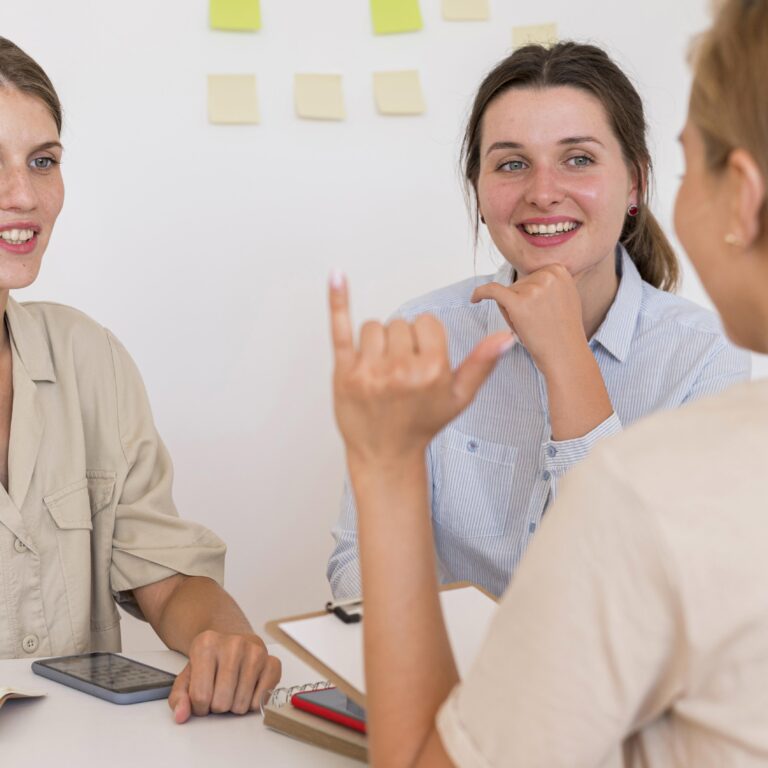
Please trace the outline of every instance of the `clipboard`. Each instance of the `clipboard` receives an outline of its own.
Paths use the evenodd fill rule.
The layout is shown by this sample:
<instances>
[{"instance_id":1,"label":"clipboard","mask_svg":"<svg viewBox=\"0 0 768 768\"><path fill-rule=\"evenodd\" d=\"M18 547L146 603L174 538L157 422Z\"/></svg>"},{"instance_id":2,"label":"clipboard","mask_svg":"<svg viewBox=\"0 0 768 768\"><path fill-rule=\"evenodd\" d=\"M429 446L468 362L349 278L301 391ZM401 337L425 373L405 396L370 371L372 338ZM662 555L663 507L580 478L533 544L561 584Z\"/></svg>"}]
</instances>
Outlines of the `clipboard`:
<instances>
[{"instance_id":1,"label":"clipboard","mask_svg":"<svg viewBox=\"0 0 768 768\"><path fill-rule=\"evenodd\" d=\"M319 673L360 706L366 708L366 694L352 682L315 655L283 629L282 625L322 618L328 621L338 622L338 627L333 631L349 633L361 631L360 624L346 624L327 610L313 612L269 621L264 626L270 636ZM440 593L471 588L497 604L497 598L482 588L470 582L462 581L441 586ZM485 633L485 627L478 627L478 634L481 638ZM362 661L362 648L359 653Z\"/></svg>"}]
</instances>

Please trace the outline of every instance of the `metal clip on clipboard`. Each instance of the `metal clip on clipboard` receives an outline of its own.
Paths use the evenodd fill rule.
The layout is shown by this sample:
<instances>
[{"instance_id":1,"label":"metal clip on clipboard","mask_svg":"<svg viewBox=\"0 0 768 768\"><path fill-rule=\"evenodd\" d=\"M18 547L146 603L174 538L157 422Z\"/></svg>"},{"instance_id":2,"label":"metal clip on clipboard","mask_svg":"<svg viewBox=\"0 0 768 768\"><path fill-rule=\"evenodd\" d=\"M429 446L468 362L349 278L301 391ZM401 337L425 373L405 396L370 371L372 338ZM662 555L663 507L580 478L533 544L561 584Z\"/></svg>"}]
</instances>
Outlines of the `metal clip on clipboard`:
<instances>
[{"instance_id":1,"label":"metal clip on clipboard","mask_svg":"<svg viewBox=\"0 0 768 768\"><path fill-rule=\"evenodd\" d=\"M361 597L351 599L327 602L325 607L327 612L335 614L340 620L347 624L357 623L361 621L363 617L363 603Z\"/></svg>"}]
</instances>

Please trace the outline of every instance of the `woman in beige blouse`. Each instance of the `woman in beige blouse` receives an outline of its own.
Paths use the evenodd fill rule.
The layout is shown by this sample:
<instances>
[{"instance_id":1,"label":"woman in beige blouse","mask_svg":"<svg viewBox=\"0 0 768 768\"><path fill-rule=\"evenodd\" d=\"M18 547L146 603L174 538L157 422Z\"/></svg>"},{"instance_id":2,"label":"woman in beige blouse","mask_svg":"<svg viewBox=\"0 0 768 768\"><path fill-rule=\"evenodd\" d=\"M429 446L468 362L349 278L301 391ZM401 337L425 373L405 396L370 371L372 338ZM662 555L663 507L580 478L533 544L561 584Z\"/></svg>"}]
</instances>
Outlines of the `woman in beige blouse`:
<instances>
[{"instance_id":1,"label":"woman in beige blouse","mask_svg":"<svg viewBox=\"0 0 768 768\"><path fill-rule=\"evenodd\" d=\"M119 617L114 601L148 620L168 646L187 655L191 661L178 677L169 700L177 722L213 711L244 713L258 706L262 693L279 680L280 664L268 652L232 598L221 587L225 546L203 527L179 519L171 496L172 470L169 457L156 431L141 378L126 350L107 330L74 309L47 303L18 304L8 291L29 285L36 277L64 198L61 170L61 106L49 79L34 61L11 42L0 37L0 311L5 318L0 335L0 658L45 656L120 649Z\"/></svg>"},{"instance_id":2,"label":"woman in beige blouse","mask_svg":"<svg viewBox=\"0 0 768 768\"><path fill-rule=\"evenodd\" d=\"M344 278L333 277L330 296L335 356L335 407L358 508L365 618L364 630L371 754L377 766L697 766L768 766L768 511L765 485L768 474L768 380L744 384L676 411L655 415L602 445L569 476L503 599L486 641L467 678L459 682L439 606L423 451L432 437L468 404L512 339L506 332L483 340L456 371L450 371L442 326L432 317L367 326L358 346L354 343ZM751 350L768 353L768 120L768 0L728 0L695 50L694 79L688 119L681 136L687 166L676 204L676 229L720 313L732 341Z\"/></svg>"}]
</instances>

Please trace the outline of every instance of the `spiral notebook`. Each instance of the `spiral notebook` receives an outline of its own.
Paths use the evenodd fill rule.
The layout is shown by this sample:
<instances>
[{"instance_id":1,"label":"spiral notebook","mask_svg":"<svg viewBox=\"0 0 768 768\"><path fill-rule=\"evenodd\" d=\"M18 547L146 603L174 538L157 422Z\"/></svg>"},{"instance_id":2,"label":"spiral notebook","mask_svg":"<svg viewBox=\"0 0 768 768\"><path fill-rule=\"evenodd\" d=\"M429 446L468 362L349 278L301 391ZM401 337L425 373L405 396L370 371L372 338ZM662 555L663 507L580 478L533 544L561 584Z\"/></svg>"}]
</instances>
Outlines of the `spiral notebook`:
<instances>
[{"instance_id":1,"label":"spiral notebook","mask_svg":"<svg viewBox=\"0 0 768 768\"><path fill-rule=\"evenodd\" d=\"M290 702L293 694L333 686L328 680L309 684L280 688L272 691L270 697L262 707L263 722L266 727L289 736L325 749L362 761L367 763L367 739L364 734L293 707Z\"/></svg>"}]
</instances>

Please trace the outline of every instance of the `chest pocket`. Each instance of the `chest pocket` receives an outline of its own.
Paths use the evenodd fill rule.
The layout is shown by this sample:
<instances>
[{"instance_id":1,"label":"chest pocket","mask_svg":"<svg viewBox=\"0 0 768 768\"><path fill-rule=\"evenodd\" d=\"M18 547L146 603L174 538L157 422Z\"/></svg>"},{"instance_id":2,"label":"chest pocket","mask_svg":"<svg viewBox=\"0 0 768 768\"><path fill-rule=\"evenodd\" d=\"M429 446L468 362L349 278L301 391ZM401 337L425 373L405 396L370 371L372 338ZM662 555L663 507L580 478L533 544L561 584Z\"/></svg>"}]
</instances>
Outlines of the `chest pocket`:
<instances>
[{"instance_id":1,"label":"chest pocket","mask_svg":"<svg viewBox=\"0 0 768 768\"><path fill-rule=\"evenodd\" d=\"M83 479L60 490L44 497L44 502L59 530L92 529L90 502L88 492L87 480Z\"/></svg>"},{"instance_id":2,"label":"chest pocket","mask_svg":"<svg viewBox=\"0 0 768 768\"><path fill-rule=\"evenodd\" d=\"M439 526L464 538L478 538L499 535L505 531L511 519L517 447L493 442L465 434L448 427L436 442L434 464L434 517Z\"/></svg>"},{"instance_id":3,"label":"chest pocket","mask_svg":"<svg viewBox=\"0 0 768 768\"><path fill-rule=\"evenodd\" d=\"M91 534L93 528L87 482L84 478L44 497L44 502L55 524L56 543L61 579L59 586L61 597L68 610L73 644L77 653L88 649L90 637L91 566Z\"/></svg>"}]
</instances>

